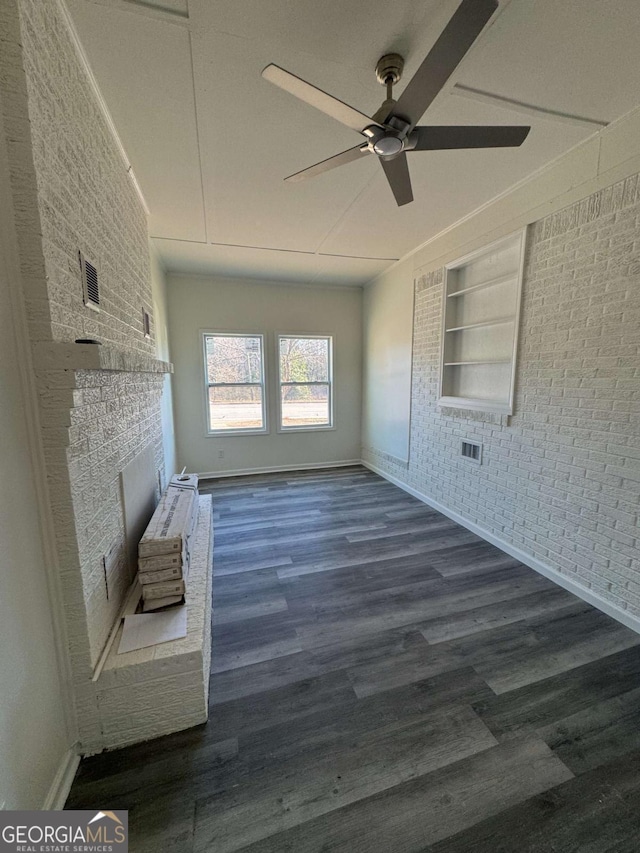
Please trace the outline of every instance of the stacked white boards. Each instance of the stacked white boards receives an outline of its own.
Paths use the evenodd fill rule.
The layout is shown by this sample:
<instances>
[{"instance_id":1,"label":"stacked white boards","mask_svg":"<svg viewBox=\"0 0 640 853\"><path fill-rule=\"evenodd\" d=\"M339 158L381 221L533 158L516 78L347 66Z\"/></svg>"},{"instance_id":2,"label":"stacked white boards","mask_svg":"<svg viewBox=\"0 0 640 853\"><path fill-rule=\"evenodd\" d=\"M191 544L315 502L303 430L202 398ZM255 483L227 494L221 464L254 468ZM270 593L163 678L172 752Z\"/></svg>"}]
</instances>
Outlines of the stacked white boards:
<instances>
[{"instance_id":1,"label":"stacked white boards","mask_svg":"<svg viewBox=\"0 0 640 853\"><path fill-rule=\"evenodd\" d=\"M143 608L145 612L184 603L187 588L190 560L198 514L198 475L179 475L172 478L159 503L139 544L138 551L138 573L142 588Z\"/></svg>"},{"instance_id":2,"label":"stacked white boards","mask_svg":"<svg viewBox=\"0 0 640 853\"><path fill-rule=\"evenodd\" d=\"M211 612L213 537L211 496L198 496L198 520L190 553L187 599L182 609L186 610L187 636L119 654L118 635L122 635L122 626L118 628L102 666L83 695L83 712L80 717L81 733L80 751L84 754L92 754L155 738L201 724L207 720L211 653ZM135 595L132 589L131 604Z\"/></svg>"}]
</instances>

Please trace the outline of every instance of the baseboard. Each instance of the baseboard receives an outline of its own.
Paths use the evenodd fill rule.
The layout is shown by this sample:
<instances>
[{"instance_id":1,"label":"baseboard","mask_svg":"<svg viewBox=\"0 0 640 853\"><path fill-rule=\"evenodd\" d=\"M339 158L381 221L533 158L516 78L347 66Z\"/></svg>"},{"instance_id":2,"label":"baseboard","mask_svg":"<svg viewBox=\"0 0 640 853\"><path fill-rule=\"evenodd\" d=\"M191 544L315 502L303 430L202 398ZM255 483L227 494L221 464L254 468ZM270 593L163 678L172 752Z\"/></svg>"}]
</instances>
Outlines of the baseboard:
<instances>
[{"instance_id":1,"label":"baseboard","mask_svg":"<svg viewBox=\"0 0 640 853\"><path fill-rule=\"evenodd\" d=\"M61 761L42 808L46 810L58 811L63 810L71 788L80 760L80 756L73 750L69 750L65 755Z\"/></svg>"},{"instance_id":2,"label":"baseboard","mask_svg":"<svg viewBox=\"0 0 640 853\"><path fill-rule=\"evenodd\" d=\"M365 464L359 459L341 461L303 464L284 465L269 467L240 469L216 472L198 473L199 479L213 479L269 473L284 473L293 471L314 470L345 467L350 467Z\"/></svg>"},{"instance_id":3,"label":"baseboard","mask_svg":"<svg viewBox=\"0 0 640 853\"><path fill-rule=\"evenodd\" d=\"M618 621L635 632L640 633L640 618L633 615L572 580L539 560L491 533L452 510L367 461L362 460L362 465L434 509L438 511L517 560Z\"/></svg>"}]
</instances>

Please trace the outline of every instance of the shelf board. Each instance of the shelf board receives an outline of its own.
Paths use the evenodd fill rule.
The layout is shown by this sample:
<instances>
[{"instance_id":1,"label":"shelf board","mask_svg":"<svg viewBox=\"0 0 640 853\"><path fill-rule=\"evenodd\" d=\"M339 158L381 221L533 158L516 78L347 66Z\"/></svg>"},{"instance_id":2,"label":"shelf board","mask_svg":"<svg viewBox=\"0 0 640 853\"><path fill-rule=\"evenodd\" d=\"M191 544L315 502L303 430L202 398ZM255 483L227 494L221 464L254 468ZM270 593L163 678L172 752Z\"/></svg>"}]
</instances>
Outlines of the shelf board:
<instances>
[{"instance_id":1,"label":"shelf board","mask_svg":"<svg viewBox=\"0 0 640 853\"><path fill-rule=\"evenodd\" d=\"M518 271L514 271L514 272L497 277L463 289L452 292L447 294L447 298L457 297L486 288L516 280L518 275Z\"/></svg>"},{"instance_id":2,"label":"shelf board","mask_svg":"<svg viewBox=\"0 0 640 853\"><path fill-rule=\"evenodd\" d=\"M469 398L443 395L439 398L438 403L439 406L462 409L470 409L494 413L512 415L512 408L507 400L484 398Z\"/></svg>"},{"instance_id":3,"label":"shelf board","mask_svg":"<svg viewBox=\"0 0 640 853\"><path fill-rule=\"evenodd\" d=\"M53 342L36 342L33 347L33 358L36 369L45 371L78 370L114 371L136 373L173 373L173 364L158 360L149 354L127 350L108 344L104 345L57 341Z\"/></svg>"},{"instance_id":4,"label":"shelf board","mask_svg":"<svg viewBox=\"0 0 640 853\"><path fill-rule=\"evenodd\" d=\"M501 359L499 360L475 360L455 362L445 362L444 365L448 367L451 366L482 365L507 364L511 364L511 359Z\"/></svg>"},{"instance_id":5,"label":"shelf board","mask_svg":"<svg viewBox=\"0 0 640 853\"><path fill-rule=\"evenodd\" d=\"M490 320L468 324L457 327L452 327L445 330L447 332L456 332L470 329L486 327L503 324L512 323L514 322L514 316L509 317L495 318Z\"/></svg>"}]
</instances>

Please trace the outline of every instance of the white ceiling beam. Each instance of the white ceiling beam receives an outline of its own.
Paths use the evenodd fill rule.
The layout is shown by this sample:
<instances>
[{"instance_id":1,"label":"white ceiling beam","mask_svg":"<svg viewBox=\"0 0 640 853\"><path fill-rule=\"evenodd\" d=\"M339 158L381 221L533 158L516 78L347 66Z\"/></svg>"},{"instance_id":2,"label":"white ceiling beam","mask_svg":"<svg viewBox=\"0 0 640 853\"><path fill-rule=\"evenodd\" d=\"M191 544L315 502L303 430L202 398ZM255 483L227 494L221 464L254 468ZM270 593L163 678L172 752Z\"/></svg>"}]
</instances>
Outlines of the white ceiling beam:
<instances>
[{"instance_id":1,"label":"white ceiling beam","mask_svg":"<svg viewBox=\"0 0 640 853\"><path fill-rule=\"evenodd\" d=\"M600 129L607 126L609 122L549 109L464 85L457 82L450 91L454 95L504 108L516 112L562 123Z\"/></svg>"},{"instance_id":2,"label":"white ceiling beam","mask_svg":"<svg viewBox=\"0 0 640 853\"><path fill-rule=\"evenodd\" d=\"M187 28L189 25L189 13L172 9L163 5L145 0L84 0L84 2L106 7L112 10L116 9L121 11L130 12L178 26Z\"/></svg>"},{"instance_id":3,"label":"white ceiling beam","mask_svg":"<svg viewBox=\"0 0 640 853\"><path fill-rule=\"evenodd\" d=\"M150 210L147 203L119 134L91 67L65 0L58 0L58 6L74 46L79 61L85 73L96 100L99 109L112 137L124 165L125 169L146 214L150 216Z\"/></svg>"}]
</instances>

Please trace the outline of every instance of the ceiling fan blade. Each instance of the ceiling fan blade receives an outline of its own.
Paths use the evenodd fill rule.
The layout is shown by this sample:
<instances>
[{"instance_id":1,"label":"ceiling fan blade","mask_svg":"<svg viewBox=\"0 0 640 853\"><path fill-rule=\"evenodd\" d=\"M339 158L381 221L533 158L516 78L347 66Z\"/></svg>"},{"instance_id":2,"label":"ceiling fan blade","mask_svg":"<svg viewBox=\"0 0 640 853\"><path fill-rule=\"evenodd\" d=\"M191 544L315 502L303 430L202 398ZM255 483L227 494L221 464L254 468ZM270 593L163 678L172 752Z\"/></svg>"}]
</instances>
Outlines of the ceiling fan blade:
<instances>
[{"instance_id":1,"label":"ceiling fan blade","mask_svg":"<svg viewBox=\"0 0 640 853\"><path fill-rule=\"evenodd\" d=\"M413 77L404 89L392 111L392 115L403 118L415 126L465 55L499 5L497 0L463 0Z\"/></svg>"},{"instance_id":2,"label":"ceiling fan blade","mask_svg":"<svg viewBox=\"0 0 640 853\"><path fill-rule=\"evenodd\" d=\"M526 126L427 126L414 128L409 141L408 151L479 148L508 147L516 147L521 145L528 135L531 128Z\"/></svg>"},{"instance_id":3,"label":"ceiling fan blade","mask_svg":"<svg viewBox=\"0 0 640 853\"><path fill-rule=\"evenodd\" d=\"M342 152L303 170L287 177L284 181L291 182L296 182L305 180L311 178L342 165L349 163L369 154L370 152L366 145L360 145Z\"/></svg>"},{"instance_id":4,"label":"ceiling fan blade","mask_svg":"<svg viewBox=\"0 0 640 853\"><path fill-rule=\"evenodd\" d=\"M413 201L413 195L406 154L403 152L391 159L379 158L383 169L398 205L402 206Z\"/></svg>"},{"instance_id":5,"label":"ceiling fan blade","mask_svg":"<svg viewBox=\"0 0 640 853\"><path fill-rule=\"evenodd\" d=\"M376 121L298 77L274 64L270 64L262 72L262 77L277 86L354 130L361 133L367 127L374 125L381 126Z\"/></svg>"}]
</instances>

